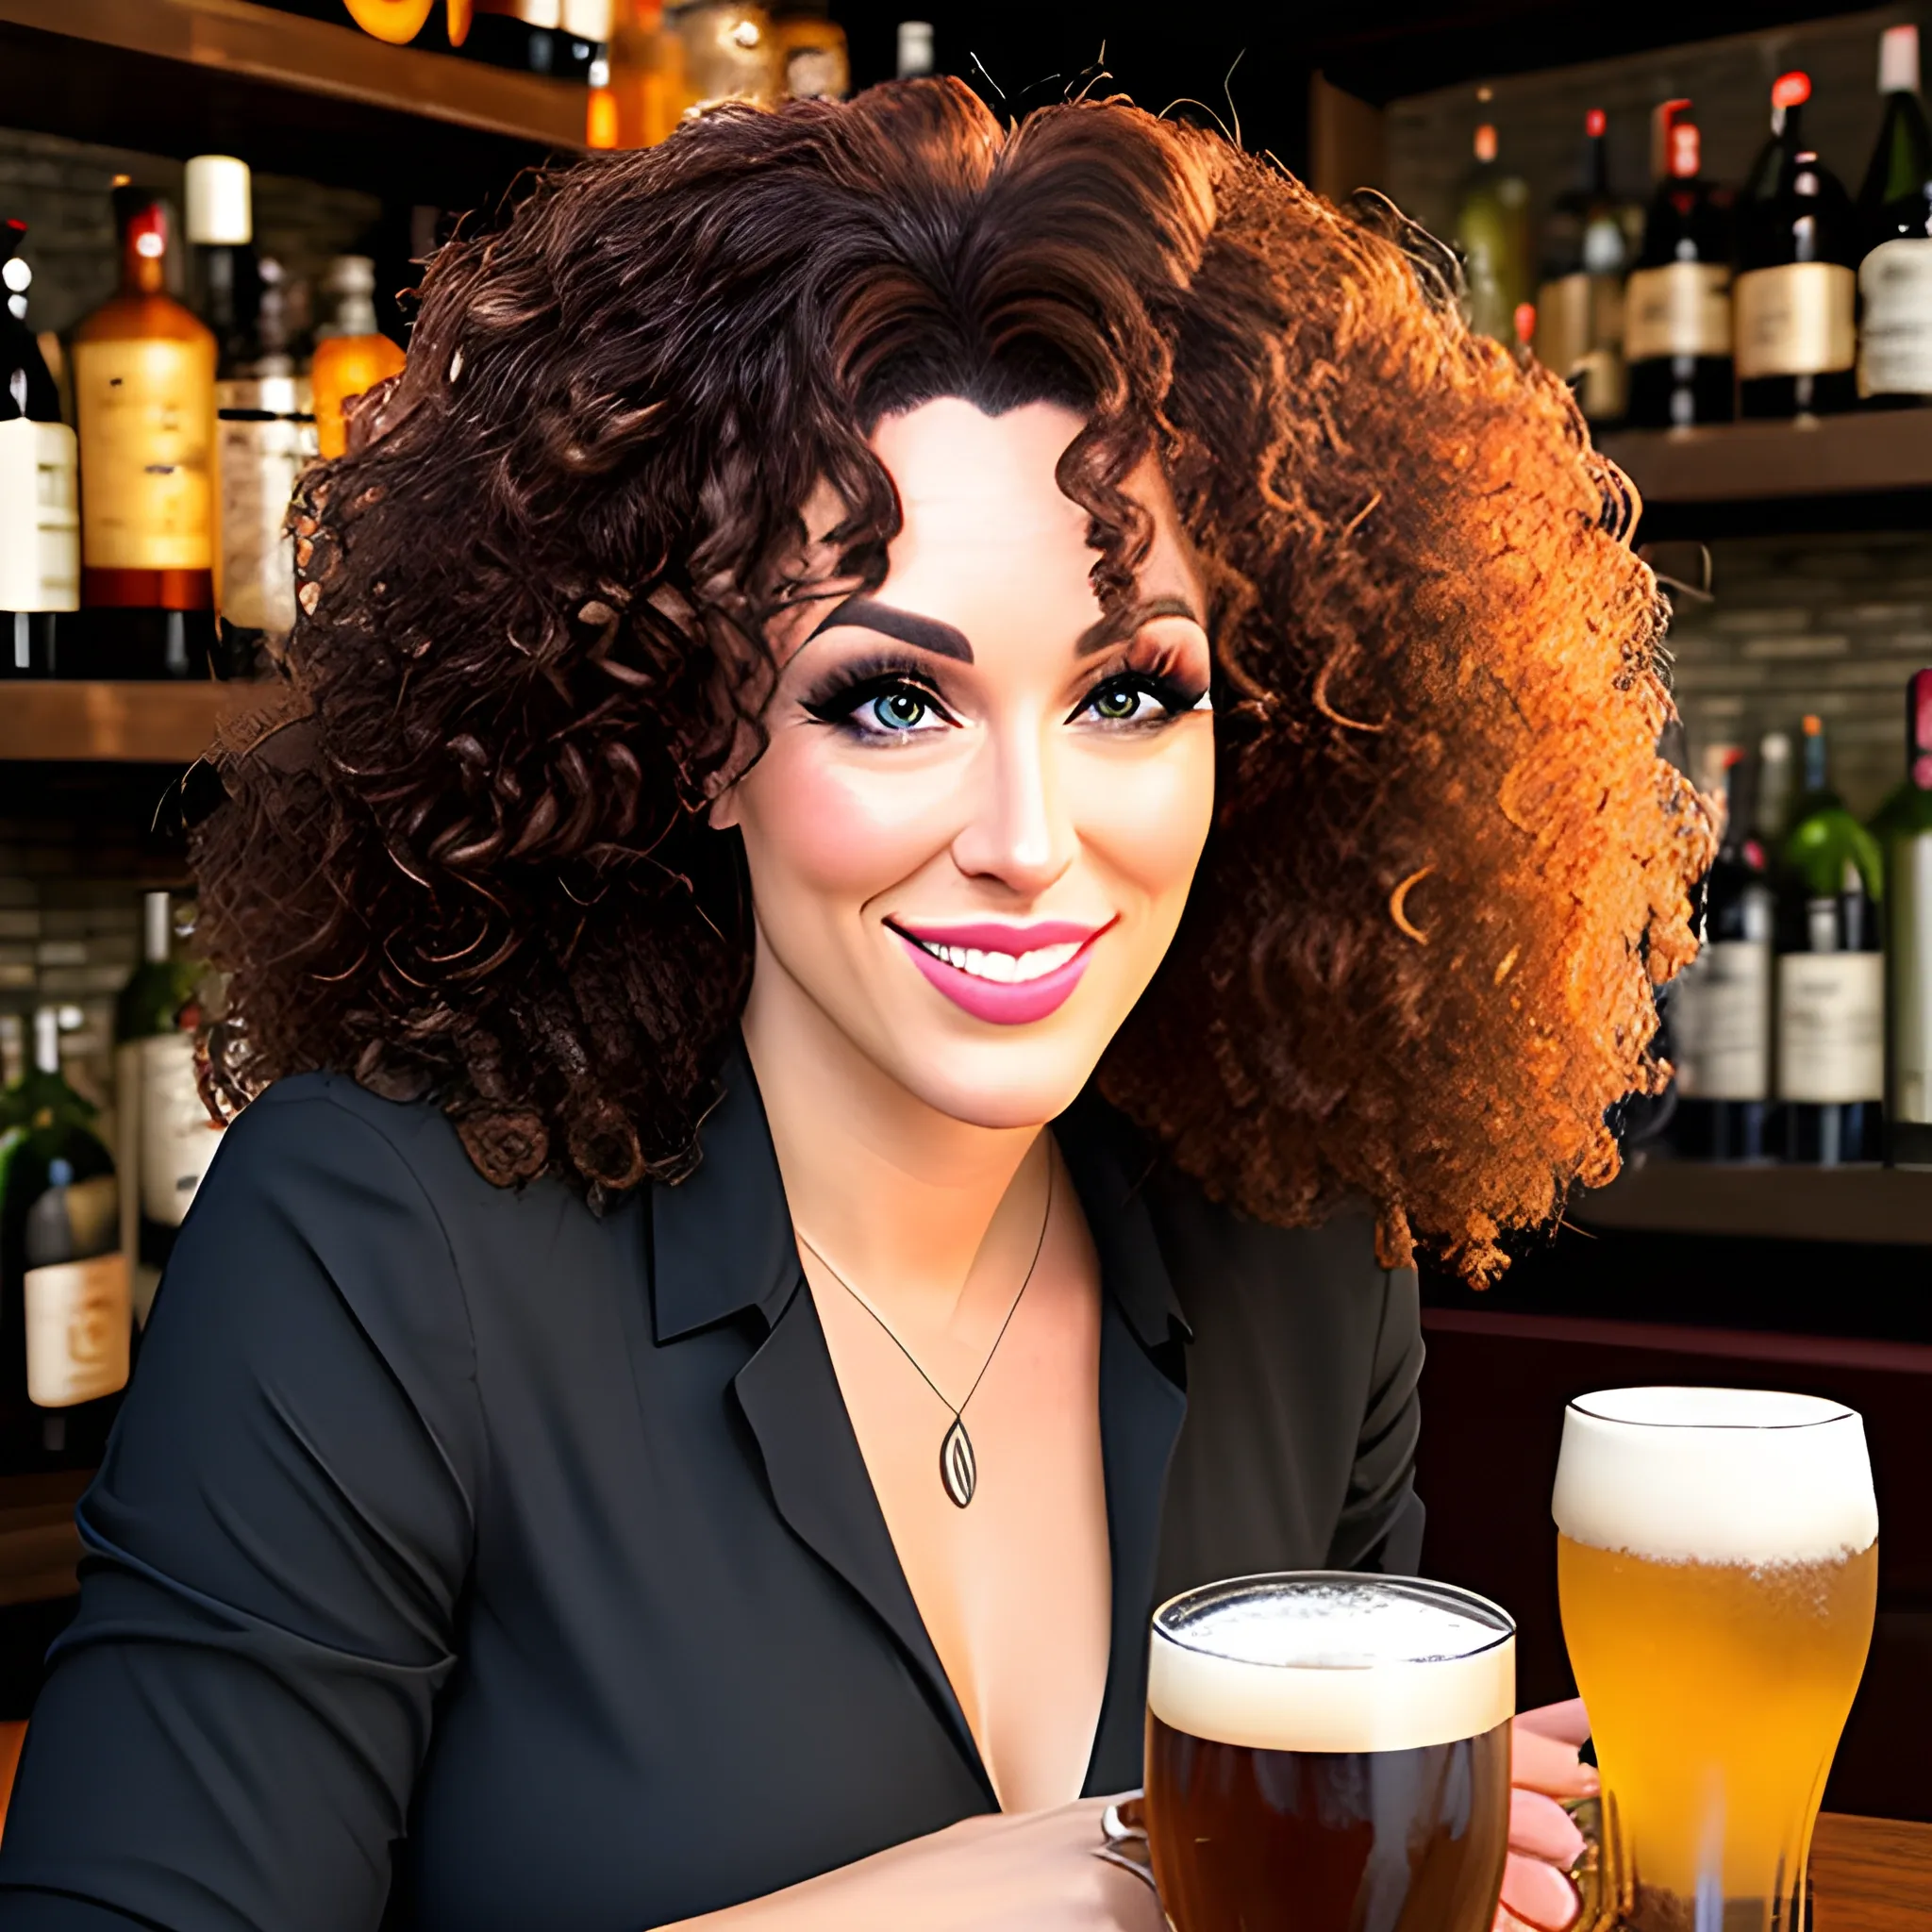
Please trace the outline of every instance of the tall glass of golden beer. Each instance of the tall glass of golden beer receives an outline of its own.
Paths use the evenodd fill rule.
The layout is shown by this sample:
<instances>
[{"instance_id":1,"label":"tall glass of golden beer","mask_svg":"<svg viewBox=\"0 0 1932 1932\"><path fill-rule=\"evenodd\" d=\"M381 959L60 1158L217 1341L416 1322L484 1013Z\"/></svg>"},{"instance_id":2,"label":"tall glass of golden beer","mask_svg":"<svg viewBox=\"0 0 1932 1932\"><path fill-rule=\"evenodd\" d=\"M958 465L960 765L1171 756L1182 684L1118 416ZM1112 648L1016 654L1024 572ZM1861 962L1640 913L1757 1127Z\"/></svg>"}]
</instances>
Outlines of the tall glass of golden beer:
<instances>
[{"instance_id":1,"label":"tall glass of golden beer","mask_svg":"<svg viewBox=\"0 0 1932 1932\"><path fill-rule=\"evenodd\" d=\"M1725 1389L1644 1388L1580 1397L1567 1408L1554 1499L1562 1623L1571 1662L1588 1710L1605 1792L1607 1895L1634 1932L1800 1932L1808 1849L1830 1763L1864 1668L1875 1612L1877 1517L1862 1422L1853 1410L1816 1397Z\"/></svg>"},{"instance_id":2,"label":"tall glass of golden beer","mask_svg":"<svg viewBox=\"0 0 1932 1932\"><path fill-rule=\"evenodd\" d=\"M1156 1613L1150 1662L1145 1807L1154 1870L1165 1908L1175 1932L1490 1932L1502 1880L1509 1818L1510 1719L1514 1708L1514 1624L1492 1603L1443 1585L1341 1572L1258 1576L1209 1586L1171 1600Z\"/></svg>"}]
</instances>

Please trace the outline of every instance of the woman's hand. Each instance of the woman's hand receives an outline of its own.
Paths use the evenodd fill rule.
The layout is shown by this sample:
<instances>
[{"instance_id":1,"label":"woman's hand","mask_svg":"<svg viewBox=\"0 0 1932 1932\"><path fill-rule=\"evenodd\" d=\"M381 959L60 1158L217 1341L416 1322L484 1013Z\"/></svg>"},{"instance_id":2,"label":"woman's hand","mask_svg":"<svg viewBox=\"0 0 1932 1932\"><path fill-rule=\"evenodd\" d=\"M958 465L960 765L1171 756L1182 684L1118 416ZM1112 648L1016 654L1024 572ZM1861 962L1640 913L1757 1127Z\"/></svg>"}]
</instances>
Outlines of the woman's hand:
<instances>
[{"instance_id":1,"label":"woman's hand","mask_svg":"<svg viewBox=\"0 0 1932 1932\"><path fill-rule=\"evenodd\" d=\"M1580 1902L1567 1874L1583 1849L1583 1838L1560 1803L1595 1795L1600 1789L1596 1770L1578 1759L1577 1749L1591 1733L1582 1700L1574 1699L1518 1715L1513 1724L1510 1847L1494 1932L1564 1932L1576 1916Z\"/></svg>"},{"instance_id":2,"label":"woman's hand","mask_svg":"<svg viewBox=\"0 0 1932 1932\"><path fill-rule=\"evenodd\" d=\"M1108 1800L1091 1798L1044 1812L981 1815L743 1906L681 1922L663 1932L1165 1932L1162 1914L1151 1889L1134 1874L1093 1856L1104 1843L1101 1818Z\"/></svg>"}]
</instances>

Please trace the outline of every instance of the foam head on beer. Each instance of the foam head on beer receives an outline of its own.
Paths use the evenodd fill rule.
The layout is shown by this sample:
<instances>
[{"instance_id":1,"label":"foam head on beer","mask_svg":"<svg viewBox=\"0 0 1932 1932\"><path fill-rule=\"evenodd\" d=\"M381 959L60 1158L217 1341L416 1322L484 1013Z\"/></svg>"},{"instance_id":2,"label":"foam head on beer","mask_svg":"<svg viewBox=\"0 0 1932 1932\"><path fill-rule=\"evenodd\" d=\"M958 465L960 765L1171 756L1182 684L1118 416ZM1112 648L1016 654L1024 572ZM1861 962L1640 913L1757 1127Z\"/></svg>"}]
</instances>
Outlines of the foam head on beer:
<instances>
[{"instance_id":1,"label":"foam head on beer","mask_svg":"<svg viewBox=\"0 0 1932 1932\"><path fill-rule=\"evenodd\" d=\"M1149 1708L1164 1725L1204 1740L1264 1750L1320 1753L1375 1753L1409 1750L1480 1736L1507 1722L1514 1712L1514 1626L1505 1611L1472 1593L1400 1579L1327 1573L1239 1580L1178 1597L1156 1613L1150 1659Z\"/></svg>"},{"instance_id":2,"label":"foam head on beer","mask_svg":"<svg viewBox=\"0 0 1932 1932\"><path fill-rule=\"evenodd\" d=\"M1861 1419L1840 1404L1811 1396L1751 1390L1656 1387L1612 1391L1578 1397L1567 1409L1552 1511L1559 1531L1574 1542L1664 1561L1758 1565L1831 1562L1869 1549L1878 1534L1877 1513Z\"/></svg>"}]
</instances>

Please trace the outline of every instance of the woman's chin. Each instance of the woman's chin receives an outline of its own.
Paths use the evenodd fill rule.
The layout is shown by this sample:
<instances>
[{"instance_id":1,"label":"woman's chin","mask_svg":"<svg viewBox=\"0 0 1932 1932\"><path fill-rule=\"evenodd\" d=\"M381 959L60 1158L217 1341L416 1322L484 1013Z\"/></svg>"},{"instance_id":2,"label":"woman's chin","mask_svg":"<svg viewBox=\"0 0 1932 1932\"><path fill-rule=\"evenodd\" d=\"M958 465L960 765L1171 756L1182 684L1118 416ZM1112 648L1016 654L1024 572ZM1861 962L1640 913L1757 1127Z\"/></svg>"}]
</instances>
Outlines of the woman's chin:
<instances>
[{"instance_id":1,"label":"woman's chin","mask_svg":"<svg viewBox=\"0 0 1932 1932\"><path fill-rule=\"evenodd\" d=\"M936 1037L933 1028L910 1030L891 1041L882 1064L912 1096L935 1111L971 1126L1000 1130L1041 1126L1066 1110L1087 1084L1112 1034L1088 1025L1074 1027L1048 1024L973 1029L982 1037Z\"/></svg>"}]
</instances>

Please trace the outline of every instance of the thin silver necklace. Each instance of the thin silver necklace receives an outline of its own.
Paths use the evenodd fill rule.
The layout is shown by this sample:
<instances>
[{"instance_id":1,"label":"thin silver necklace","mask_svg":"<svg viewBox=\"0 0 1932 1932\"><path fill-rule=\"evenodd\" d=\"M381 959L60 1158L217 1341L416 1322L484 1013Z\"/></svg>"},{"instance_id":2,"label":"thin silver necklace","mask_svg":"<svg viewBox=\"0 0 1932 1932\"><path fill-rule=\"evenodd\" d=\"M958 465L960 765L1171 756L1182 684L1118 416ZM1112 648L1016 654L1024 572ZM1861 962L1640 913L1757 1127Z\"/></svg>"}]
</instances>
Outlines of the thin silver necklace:
<instances>
[{"instance_id":1,"label":"thin silver necklace","mask_svg":"<svg viewBox=\"0 0 1932 1932\"><path fill-rule=\"evenodd\" d=\"M947 1498L962 1510L971 1504L977 1487L976 1457L962 1417L991 1366L1035 1273L1050 1222L1054 1190L1054 1162L1049 1149L1046 1204L1032 1259L988 1354L965 1398L957 1406L950 1402L900 1338L868 1300L856 1290L815 1244L796 1229L798 1241L873 1320L898 1349L953 1418L941 1442L940 1453L940 1476Z\"/></svg>"}]
</instances>

